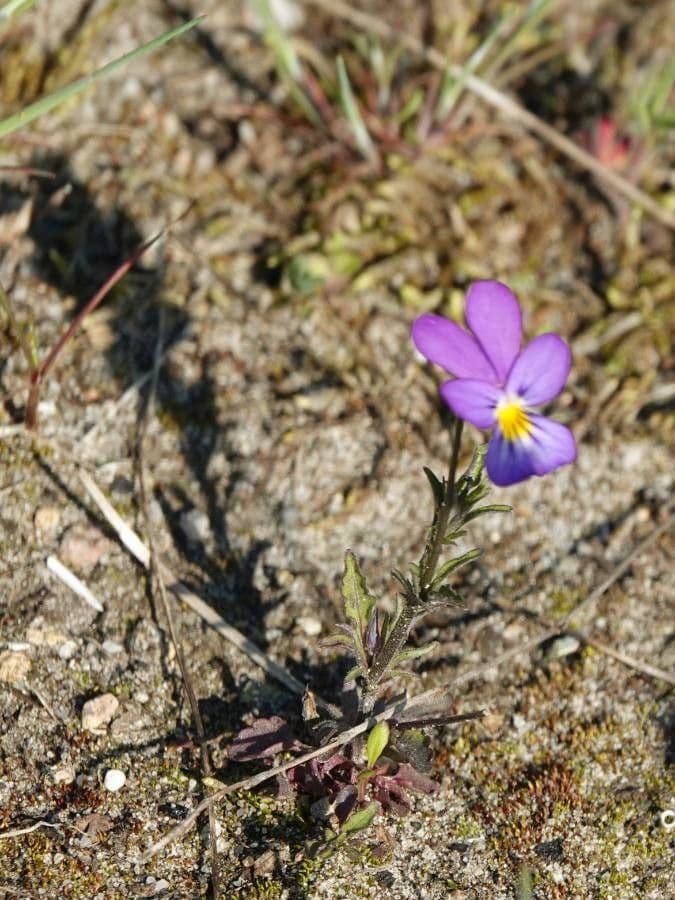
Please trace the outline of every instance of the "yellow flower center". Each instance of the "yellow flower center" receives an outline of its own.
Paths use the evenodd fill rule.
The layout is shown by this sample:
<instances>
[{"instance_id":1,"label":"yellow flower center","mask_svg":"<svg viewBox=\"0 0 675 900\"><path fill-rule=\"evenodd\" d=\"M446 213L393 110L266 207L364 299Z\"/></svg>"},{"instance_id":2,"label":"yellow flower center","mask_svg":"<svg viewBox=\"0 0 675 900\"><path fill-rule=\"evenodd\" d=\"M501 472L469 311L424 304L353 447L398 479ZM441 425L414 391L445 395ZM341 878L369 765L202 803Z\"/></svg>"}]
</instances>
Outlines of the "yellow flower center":
<instances>
[{"instance_id":1,"label":"yellow flower center","mask_svg":"<svg viewBox=\"0 0 675 900\"><path fill-rule=\"evenodd\" d=\"M526 411L523 407L521 399L510 397L502 400L496 409L496 415L499 427L505 439L510 442L521 440L529 435L532 429L532 425Z\"/></svg>"}]
</instances>

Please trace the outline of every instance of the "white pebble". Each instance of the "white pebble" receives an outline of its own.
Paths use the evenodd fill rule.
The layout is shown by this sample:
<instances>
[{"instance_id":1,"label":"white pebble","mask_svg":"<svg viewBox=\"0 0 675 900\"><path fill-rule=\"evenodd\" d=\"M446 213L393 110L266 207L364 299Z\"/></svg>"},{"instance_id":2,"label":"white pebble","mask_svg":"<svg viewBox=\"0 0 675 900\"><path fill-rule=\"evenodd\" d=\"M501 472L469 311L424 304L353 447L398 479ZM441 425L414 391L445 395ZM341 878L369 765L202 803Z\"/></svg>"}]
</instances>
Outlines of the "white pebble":
<instances>
[{"instance_id":1,"label":"white pebble","mask_svg":"<svg viewBox=\"0 0 675 900\"><path fill-rule=\"evenodd\" d=\"M320 634L322 630L322 624L318 619L311 616L301 616L296 619L296 623L301 630L308 636L316 636Z\"/></svg>"},{"instance_id":2,"label":"white pebble","mask_svg":"<svg viewBox=\"0 0 675 900\"><path fill-rule=\"evenodd\" d=\"M122 788L126 782L126 775L121 770L115 769L111 769L106 772L104 780L104 785L105 789L111 792L116 792Z\"/></svg>"}]
</instances>

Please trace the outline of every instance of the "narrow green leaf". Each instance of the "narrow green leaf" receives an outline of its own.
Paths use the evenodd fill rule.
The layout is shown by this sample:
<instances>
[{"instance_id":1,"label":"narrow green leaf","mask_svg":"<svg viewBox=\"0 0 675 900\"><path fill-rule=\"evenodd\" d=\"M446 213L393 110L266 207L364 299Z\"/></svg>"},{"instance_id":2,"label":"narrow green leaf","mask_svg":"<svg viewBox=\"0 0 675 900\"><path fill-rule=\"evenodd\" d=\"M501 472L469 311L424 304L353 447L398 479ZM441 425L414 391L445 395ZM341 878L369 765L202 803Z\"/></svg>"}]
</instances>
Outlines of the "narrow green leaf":
<instances>
[{"instance_id":1,"label":"narrow green leaf","mask_svg":"<svg viewBox=\"0 0 675 900\"><path fill-rule=\"evenodd\" d=\"M77 80L28 106L0 122L0 138L5 136L35 120L100 80L110 75L128 63L150 53L196 26L204 17L200 16L182 25L168 31L132 51L105 65L91 74Z\"/></svg>"},{"instance_id":2,"label":"narrow green leaf","mask_svg":"<svg viewBox=\"0 0 675 900\"><path fill-rule=\"evenodd\" d=\"M467 523L484 514L494 512L501 512L503 513L512 511L512 507L506 504L491 504L476 509L467 514L464 518L464 522Z\"/></svg>"},{"instance_id":3,"label":"narrow green leaf","mask_svg":"<svg viewBox=\"0 0 675 900\"><path fill-rule=\"evenodd\" d=\"M445 545L451 544L457 541L458 539L466 534L466 529L461 529L448 533L443 539L442 543Z\"/></svg>"},{"instance_id":4,"label":"narrow green leaf","mask_svg":"<svg viewBox=\"0 0 675 900\"><path fill-rule=\"evenodd\" d=\"M342 108L353 135L355 144L362 155L371 162L375 162L377 158L377 153L357 105L342 56L338 55L336 63L337 67L339 92Z\"/></svg>"},{"instance_id":5,"label":"narrow green leaf","mask_svg":"<svg viewBox=\"0 0 675 900\"><path fill-rule=\"evenodd\" d=\"M9 19L15 15L28 9L35 4L38 0L9 0L0 7L0 23Z\"/></svg>"},{"instance_id":6,"label":"narrow green leaf","mask_svg":"<svg viewBox=\"0 0 675 900\"><path fill-rule=\"evenodd\" d=\"M392 665L398 665L405 661L420 658L428 654L437 646L437 642L432 642L423 647L406 649L399 652L392 660Z\"/></svg>"},{"instance_id":7,"label":"narrow green leaf","mask_svg":"<svg viewBox=\"0 0 675 900\"><path fill-rule=\"evenodd\" d=\"M448 561L440 567L431 583L431 590L439 586L446 577L452 572L461 566L475 559L481 555L481 550L475 548L468 551L462 555Z\"/></svg>"},{"instance_id":8,"label":"narrow green leaf","mask_svg":"<svg viewBox=\"0 0 675 900\"><path fill-rule=\"evenodd\" d=\"M389 741L390 733L390 725L385 721L381 721L376 724L370 732L367 740L366 749L367 765L369 769L372 769L386 747Z\"/></svg>"},{"instance_id":9,"label":"narrow green leaf","mask_svg":"<svg viewBox=\"0 0 675 900\"><path fill-rule=\"evenodd\" d=\"M437 507L442 504L444 493L444 487L442 483L431 469L425 466L423 470L430 484L432 491L434 502Z\"/></svg>"},{"instance_id":10,"label":"narrow green leaf","mask_svg":"<svg viewBox=\"0 0 675 900\"><path fill-rule=\"evenodd\" d=\"M467 493L465 500L466 505L472 505L480 500L490 492L490 485L482 483L475 488Z\"/></svg>"},{"instance_id":11,"label":"narrow green leaf","mask_svg":"<svg viewBox=\"0 0 675 900\"><path fill-rule=\"evenodd\" d=\"M352 814L344 823L340 831L341 834L347 834L362 830L368 827L372 822L379 810L379 804L373 800L367 807Z\"/></svg>"}]
</instances>

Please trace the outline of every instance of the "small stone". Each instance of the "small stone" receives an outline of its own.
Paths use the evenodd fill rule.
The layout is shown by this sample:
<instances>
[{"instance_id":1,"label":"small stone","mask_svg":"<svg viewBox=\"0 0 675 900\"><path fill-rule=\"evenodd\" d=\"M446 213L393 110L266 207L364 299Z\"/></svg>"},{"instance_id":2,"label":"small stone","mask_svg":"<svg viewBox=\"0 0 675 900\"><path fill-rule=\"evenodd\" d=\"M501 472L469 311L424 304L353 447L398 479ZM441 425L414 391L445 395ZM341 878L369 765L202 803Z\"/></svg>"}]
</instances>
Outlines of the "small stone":
<instances>
[{"instance_id":1,"label":"small stone","mask_svg":"<svg viewBox=\"0 0 675 900\"><path fill-rule=\"evenodd\" d=\"M157 895L169 889L170 885L169 881L163 878L161 878L155 882L154 889L154 894Z\"/></svg>"},{"instance_id":2,"label":"small stone","mask_svg":"<svg viewBox=\"0 0 675 900\"><path fill-rule=\"evenodd\" d=\"M256 877L261 877L271 875L275 869L276 861L276 853L272 850L267 850L255 860L253 867L254 873Z\"/></svg>"},{"instance_id":3,"label":"small stone","mask_svg":"<svg viewBox=\"0 0 675 900\"><path fill-rule=\"evenodd\" d=\"M59 646L68 640L68 636L59 628L45 622L43 616L37 616L29 625L26 632L26 640L31 644L38 646Z\"/></svg>"},{"instance_id":4,"label":"small stone","mask_svg":"<svg viewBox=\"0 0 675 900\"><path fill-rule=\"evenodd\" d=\"M199 544L207 541L210 534L210 524L208 516L201 510L195 508L182 513L179 521L180 527L187 541L192 544Z\"/></svg>"},{"instance_id":5,"label":"small stone","mask_svg":"<svg viewBox=\"0 0 675 900\"><path fill-rule=\"evenodd\" d=\"M497 711L486 714L480 721L480 724L485 731L492 737L496 736L501 730L505 721L505 717L503 713Z\"/></svg>"},{"instance_id":6,"label":"small stone","mask_svg":"<svg viewBox=\"0 0 675 900\"><path fill-rule=\"evenodd\" d=\"M46 536L54 536L59 526L61 514L58 508L50 505L46 505L38 508L35 513L34 518L34 524L36 531Z\"/></svg>"},{"instance_id":7,"label":"small stone","mask_svg":"<svg viewBox=\"0 0 675 900\"><path fill-rule=\"evenodd\" d=\"M119 706L119 702L113 694L107 693L88 700L84 705L82 711L82 726L85 730L96 731L109 724L116 712Z\"/></svg>"},{"instance_id":8,"label":"small stone","mask_svg":"<svg viewBox=\"0 0 675 900\"><path fill-rule=\"evenodd\" d=\"M135 692L133 696L134 701L140 705L144 705L148 702L150 698L147 692L141 689Z\"/></svg>"},{"instance_id":9,"label":"small stone","mask_svg":"<svg viewBox=\"0 0 675 900\"><path fill-rule=\"evenodd\" d=\"M579 649L580 643L578 639L571 635L563 635L553 640L546 650L546 658L551 660L563 658L574 653Z\"/></svg>"},{"instance_id":10,"label":"small stone","mask_svg":"<svg viewBox=\"0 0 675 900\"><path fill-rule=\"evenodd\" d=\"M76 774L74 768L71 766L62 766L52 769L52 777L55 783L71 784L75 780Z\"/></svg>"},{"instance_id":11,"label":"small stone","mask_svg":"<svg viewBox=\"0 0 675 900\"><path fill-rule=\"evenodd\" d=\"M117 642L110 640L105 640L102 644L102 648L105 653L109 655L116 655L124 652L124 647Z\"/></svg>"},{"instance_id":12,"label":"small stone","mask_svg":"<svg viewBox=\"0 0 675 900\"><path fill-rule=\"evenodd\" d=\"M0 681L15 684L24 680L28 673L31 667L31 661L28 656L21 652L5 651L0 656Z\"/></svg>"},{"instance_id":13,"label":"small stone","mask_svg":"<svg viewBox=\"0 0 675 900\"><path fill-rule=\"evenodd\" d=\"M322 623L314 617L310 616L301 616L296 619L296 623L301 630L308 636L312 637L317 636L322 632Z\"/></svg>"},{"instance_id":14,"label":"small stone","mask_svg":"<svg viewBox=\"0 0 675 900\"><path fill-rule=\"evenodd\" d=\"M106 772L104 779L104 785L105 789L111 792L117 792L123 787L126 782L126 777L125 773L117 769L111 769Z\"/></svg>"},{"instance_id":15,"label":"small stone","mask_svg":"<svg viewBox=\"0 0 675 900\"><path fill-rule=\"evenodd\" d=\"M76 524L67 530L61 540L60 549L61 560L66 564L81 572L90 572L110 548L110 543L98 529L82 524Z\"/></svg>"},{"instance_id":16,"label":"small stone","mask_svg":"<svg viewBox=\"0 0 675 900\"><path fill-rule=\"evenodd\" d=\"M67 640L59 647L58 652L59 657L64 660L70 660L76 655L78 648L76 641L72 640Z\"/></svg>"}]
</instances>

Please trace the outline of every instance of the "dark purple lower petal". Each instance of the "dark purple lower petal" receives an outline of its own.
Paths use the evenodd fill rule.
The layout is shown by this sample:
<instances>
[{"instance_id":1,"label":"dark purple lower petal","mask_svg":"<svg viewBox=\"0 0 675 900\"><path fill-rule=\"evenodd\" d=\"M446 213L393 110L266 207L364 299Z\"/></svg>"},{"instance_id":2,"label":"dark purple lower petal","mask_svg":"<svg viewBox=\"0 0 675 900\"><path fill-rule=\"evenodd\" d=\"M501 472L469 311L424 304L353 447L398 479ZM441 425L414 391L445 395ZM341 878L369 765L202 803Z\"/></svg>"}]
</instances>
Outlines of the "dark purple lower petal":
<instances>
[{"instance_id":1,"label":"dark purple lower petal","mask_svg":"<svg viewBox=\"0 0 675 900\"><path fill-rule=\"evenodd\" d=\"M481 380L464 378L446 382L440 387L440 393L447 404L457 417L469 422L478 428L483 429L494 427L495 422L495 409L502 394L501 390L493 385Z\"/></svg>"},{"instance_id":2,"label":"dark purple lower petal","mask_svg":"<svg viewBox=\"0 0 675 900\"><path fill-rule=\"evenodd\" d=\"M510 442L505 439L499 430L495 430L489 442L485 462L489 478L496 486L508 486L524 480L535 474L532 461L525 444L519 441Z\"/></svg>"},{"instance_id":3,"label":"dark purple lower petal","mask_svg":"<svg viewBox=\"0 0 675 900\"><path fill-rule=\"evenodd\" d=\"M533 475L544 475L575 460L577 453L575 440L571 432L567 427L540 415L530 415L531 430L526 438L516 441L507 441L499 431L495 431L489 443L486 458L486 466L489 477L497 486L506 486L520 482Z\"/></svg>"}]
</instances>

